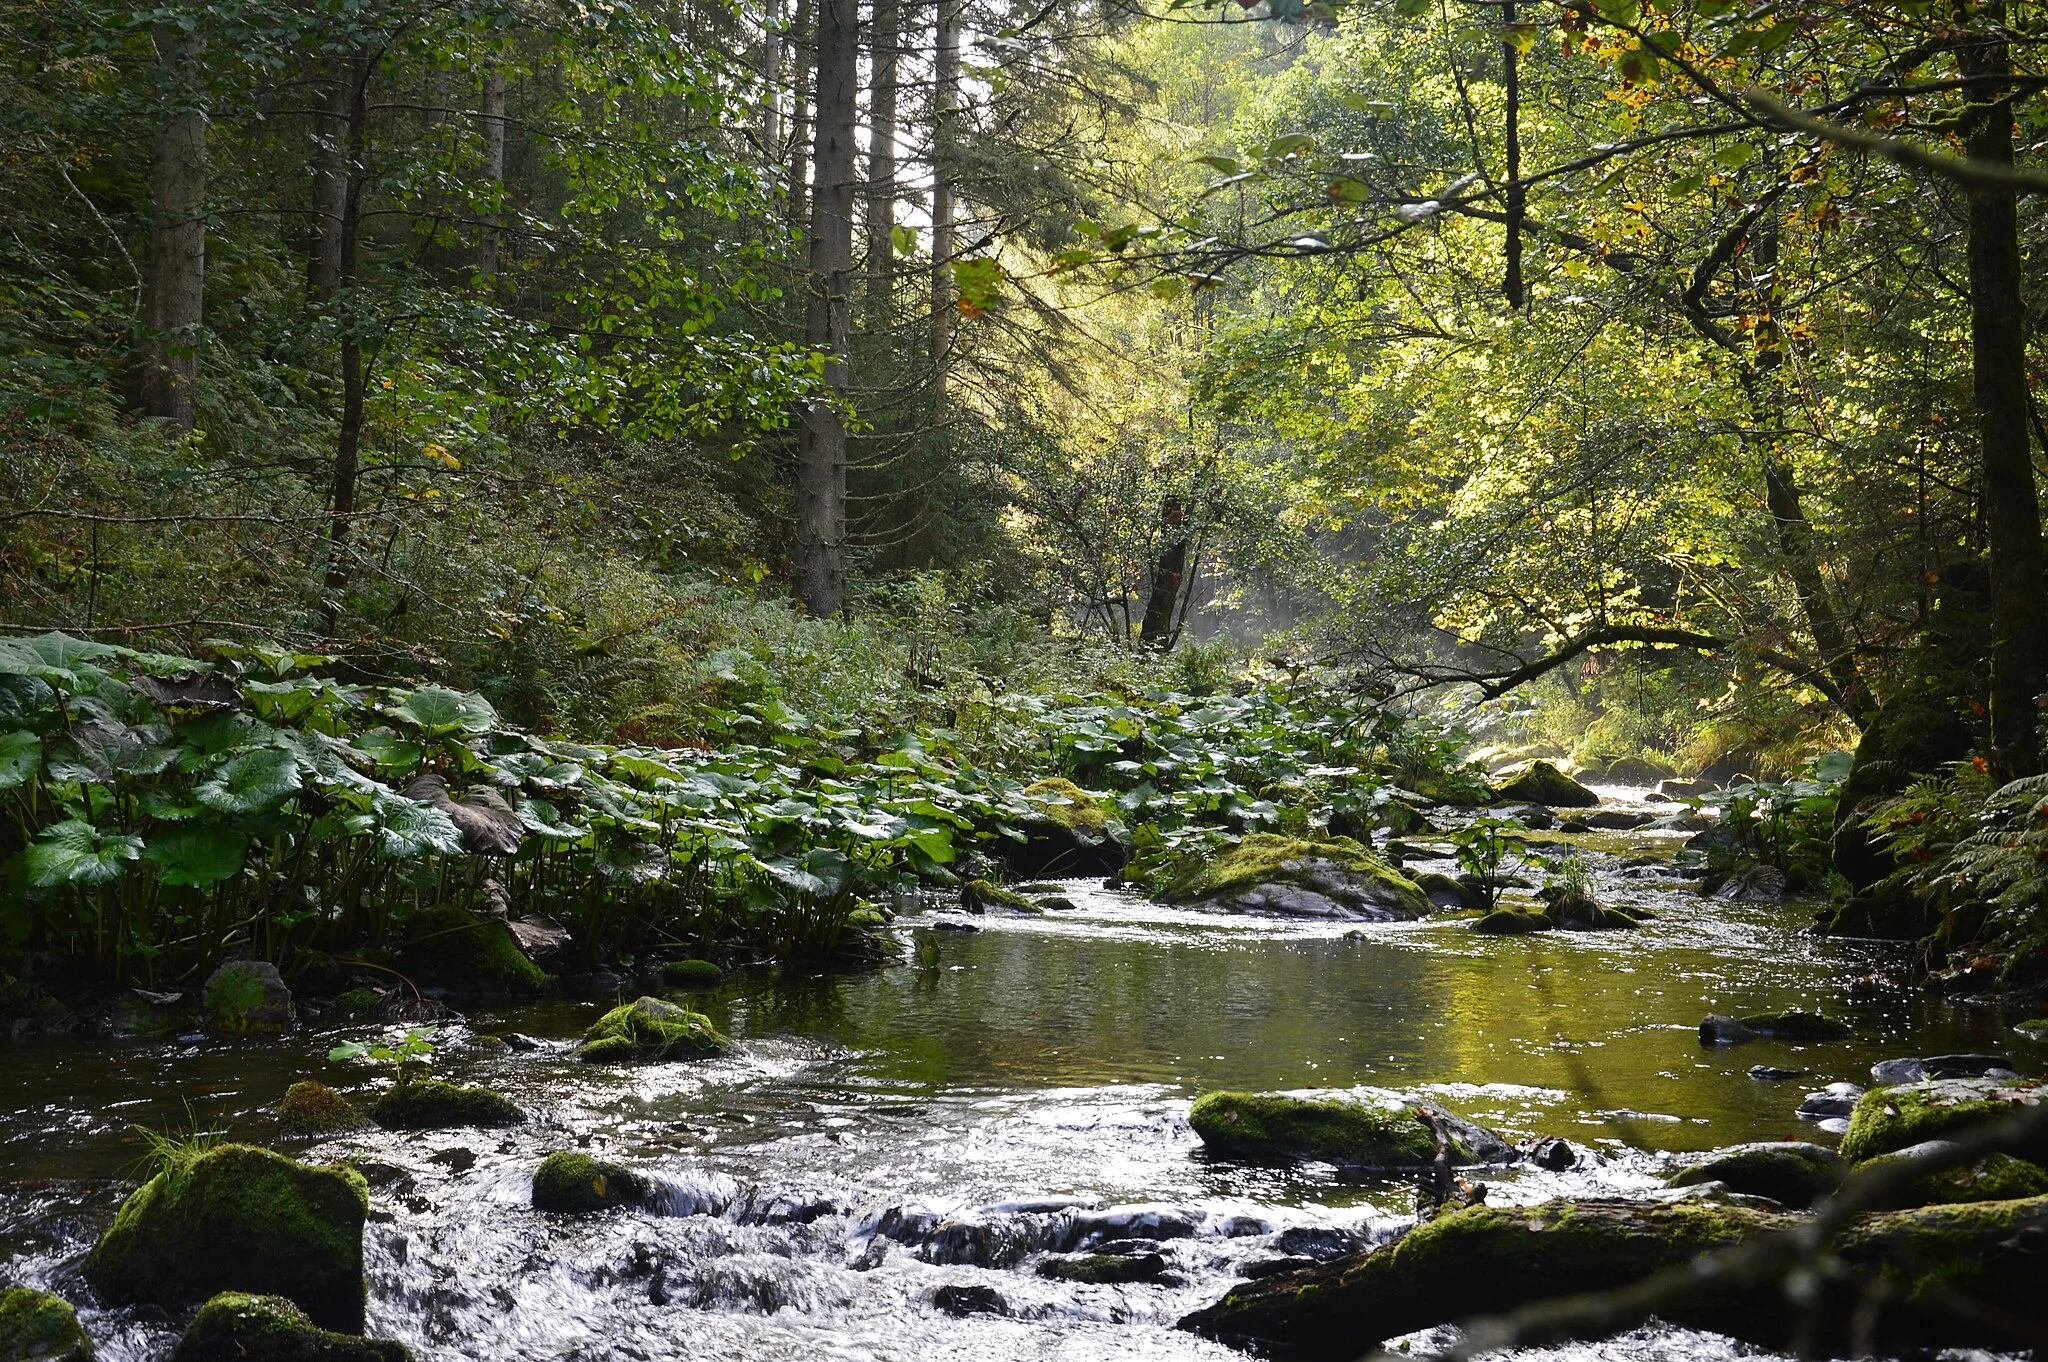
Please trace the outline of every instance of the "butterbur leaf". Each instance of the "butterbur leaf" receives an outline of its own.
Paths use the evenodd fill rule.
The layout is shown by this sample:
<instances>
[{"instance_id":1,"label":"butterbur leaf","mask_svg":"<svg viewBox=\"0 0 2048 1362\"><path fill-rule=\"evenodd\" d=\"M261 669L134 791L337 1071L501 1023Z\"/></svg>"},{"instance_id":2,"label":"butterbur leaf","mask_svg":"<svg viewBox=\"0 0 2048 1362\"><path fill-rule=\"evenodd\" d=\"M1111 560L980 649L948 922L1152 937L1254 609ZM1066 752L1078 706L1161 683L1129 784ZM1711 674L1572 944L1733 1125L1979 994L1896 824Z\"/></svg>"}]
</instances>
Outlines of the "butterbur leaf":
<instances>
[{"instance_id":1,"label":"butterbur leaf","mask_svg":"<svg viewBox=\"0 0 2048 1362\"><path fill-rule=\"evenodd\" d=\"M35 678L61 690L73 692L94 686L106 676L105 672L91 664L91 660L117 656L118 650L109 646L52 632L31 638L0 639L0 674Z\"/></svg>"},{"instance_id":2,"label":"butterbur leaf","mask_svg":"<svg viewBox=\"0 0 2048 1362\"><path fill-rule=\"evenodd\" d=\"M40 765L43 750L41 740L34 732L16 731L0 735L0 789L15 788L33 779Z\"/></svg>"},{"instance_id":3,"label":"butterbur leaf","mask_svg":"<svg viewBox=\"0 0 2048 1362\"><path fill-rule=\"evenodd\" d=\"M396 704L385 708L384 712L412 723L430 735L464 732L473 734L486 732L498 722L498 716L487 700L480 696L437 686L424 686L413 691Z\"/></svg>"},{"instance_id":4,"label":"butterbur leaf","mask_svg":"<svg viewBox=\"0 0 2048 1362\"><path fill-rule=\"evenodd\" d=\"M37 888L51 888L68 883L91 887L111 882L143 853L142 839L125 834L109 834L82 820L71 820L51 826L24 852L24 866L30 883Z\"/></svg>"},{"instance_id":5,"label":"butterbur leaf","mask_svg":"<svg viewBox=\"0 0 2048 1362\"><path fill-rule=\"evenodd\" d=\"M411 769L419 763L425 753L420 745L403 738L389 728L377 727L355 735L351 745L370 759L377 769L386 771Z\"/></svg>"},{"instance_id":6,"label":"butterbur leaf","mask_svg":"<svg viewBox=\"0 0 2048 1362\"><path fill-rule=\"evenodd\" d=\"M246 848L246 838L242 833L222 827L196 826L163 830L151 837L145 851L147 858L161 867L163 884L205 887L233 877L242 870Z\"/></svg>"},{"instance_id":7,"label":"butterbur leaf","mask_svg":"<svg viewBox=\"0 0 2048 1362\"><path fill-rule=\"evenodd\" d=\"M449 816L430 805L393 795L383 795L374 800L370 817L379 848L384 855L399 859L407 859L430 851L448 855L460 854L462 849L461 835Z\"/></svg>"},{"instance_id":8,"label":"butterbur leaf","mask_svg":"<svg viewBox=\"0 0 2048 1362\"><path fill-rule=\"evenodd\" d=\"M295 753L281 748L258 748L241 753L231 758L208 779L197 786L193 792L200 803L221 813L244 814L259 812L300 789L301 782Z\"/></svg>"}]
</instances>

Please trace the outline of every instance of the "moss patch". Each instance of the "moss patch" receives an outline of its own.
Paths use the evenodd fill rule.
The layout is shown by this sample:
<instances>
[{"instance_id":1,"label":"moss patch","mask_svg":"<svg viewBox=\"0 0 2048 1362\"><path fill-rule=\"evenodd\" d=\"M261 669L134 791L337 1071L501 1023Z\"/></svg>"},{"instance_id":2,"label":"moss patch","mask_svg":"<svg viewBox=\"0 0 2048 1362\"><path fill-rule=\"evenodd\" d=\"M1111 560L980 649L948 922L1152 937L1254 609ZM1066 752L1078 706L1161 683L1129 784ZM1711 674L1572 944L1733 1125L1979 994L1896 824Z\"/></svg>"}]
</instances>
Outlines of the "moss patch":
<instances>
[{"instance_id":1,"label":"moss patch","mask_svg":"<svg viewBox=\"0 0 2048 1362\"><path fill-rule=\"evenodd\" d=\"M1039 1264L1040 1275L1052 1279L1087 1284L1121 1284L1155 1281L1166 1273L1166 1262L1160 1253L1130 1254L1084 1254L1050 1258Z\"/></svg>"},{"instance_id":2,"label":"moss patch","mask_svg":"<svg viewBox=\"0 0 2048 1362\"><path fill-rule=\"evenodd\" d=\"M1363 1167L1398 1168L1427 1166L1435 1159L1435 1138L1412 1111L1343 1101L1301 1098L1287 1095L1216 1092L1199 1097L1190 1111L1190 1123L1209 1151L1228 1156L1258 1158L1303 1158Z\"/></svg>"},{"instance_id":3,"label":"moss patch","mask_svg":"<svg viewBox=\"0 0 2048 1362\"><path fill-rule=\"evenodd\" d=\"M345 991L334 998L332 1006L333 1014L337 1019L353 1019L375 1016L380 1010L384 1001L383 995L373 988L360 987Z\"/></svg>"},{"instance_id":4,"label":"moss patch","mask_svg":"<svg viewBox=\"0 0 2048 1362\"><path fill-rule=\"evenodd\" d=\"M2038 1086L2029 1083L1987 1079L1948 1079L1870 1090L1858 1101L1841 1144L1841 1154L1855 1162L1949 1135L2010 1112L2016 1105L2032 1105L2038 1101ZM2026 1149L2025 1153L2039 1158L2048 1151Z\"/></svg>"},{"instance_id":5,"label":"moss patch","mask_svg":"<svg viewBox=\"0 0 2048 1362\"><path fill-rule=\"evenodd\" d=\"M985 911L988 907L1039 915L1044 909L1023 895L985 879L976 879L965 882L961 889L962 905L970 911Z\"/></svg>"},{"instance_id":6,"label":"moss patch","mask_svg":"<svg viewBox=\"0 0 2048 1362\"><path fill-rule=\"evenodd\" d=\"M458 906L443 906L429 909L411 918L399 960L402 970L420 983L474 996L536 996L546 991L550 978L521 951L504 922L478 918Z\"/></svg>"},{"instance_id":7,"label":"moss patch","mask_svg":"<svg viewBox=\"0 0 2048 1362\"><path fill-rule=\"evenodd\" d=\"M167 1362L411 1362L412 1353L400 1343L320 1329L289 1300L274 1296L230 1292L218 1294L205 1303L170 1354Z\"/></svg>"},{"instance_id":8,"label":"moss patch","mask_svg":"<svg viewBox=\"0 0 2048 1362\"><path fill-rule=\"evenodd\" d=\"M2011 1200L2048 1195L2048 1171L2033 1163L2002 1153L1992 1153L1964 1166L1949 1168L1916 1180L1906 1205L1922 1206ZM1867 1161L1866 1168L1907 1159L1915 1151L1912 1147Z\"/></svg>"},{"instance_id":9,"label":"moss patch","mask_svg":"<svg viewBox=\"0 0 2048 1362\"><path fill-rule=\"evenodd\" d=\"M574 1054L586 1062L616 1062L704 1057L719 1055L730 1048L730 1042L719 1033L707 1017L660 999L645 997L611 1010L589 1029Z\"/></svg>"},{"instance_id":10,"label":"moss patch","mask_svg":"<svg viewBox=\"0 0 2048 1362\"><path fill-rule=\"evenodd\" d=\"M502 1128L521 1124L525 1118L520 1108L495 1091L481 1087L465 1087L434 1079L414 1079L398 1084L383 1094L371 1109L371 1119L386 1130L421 1130L464 1127Z\"/></svg>"},{"instance_id":11,"label":"moss patch","mask_svg":"<svg viewBox=\"0 0 2048 1362\"><path fill-rule=\"evenodd\" d=\"M649 1189L644 1178L619 1165L572 1152L554 1152L544 1159L534 1175L531 1201L536 1210L564 1214L588 1214L619 1206L636 1204L645 1199Z\"/></svg>"},{"instance_id":12,"label":"moss patch","mask_svg":"<svg viewBox=\"0 0 2048 1362\"><path fill-rule=\"evenodd\" d=\"M1853 1032L1845 1022L1816 1013L1794 1010L1746 1015L1739 1019L1741 1024L1759 1036L1795 1042L1816 1042L1847 1038Z\"/></svg>"},{"instance_id":13,"label":"moss patch","mask_svg":"<svg viewBox=\"0 0 2048 1362\"><path fill-rule=\"evenodd\" d=\"M155 1176L130 1196L84 1263L85 1278L111 1303L146 1303L174 1309L202 1301L219 1292L238 1290L285 1296L324 1327L359 1333L364 1320L363 1229L368 1209L368 1189L359 1172L343 1166L312 1167L250 1145L223 1145Z\"/></svg>"},{"instance_id":14,"label":"moss patch","mask_svg":"<svg viewBox=\"0 0 2048 1362\"><path fill-rule=\"evenodd\" d=\"M1598 796L1587 787L1563 773L1552 762L1537 760L1497 789L1497 797L1503 802L1530 803L1555 807L1592 807L1598 804Z\"/></svg>"},{"instance_id":15,"label":"moss patch","mask_svg":"<svg viewBox=\"0 0 2048 1362\"><path fill-rule=\"evenodd\" d=\"M1096 836L1106 832L1107 816L1095 796L1063 777L1037 781L1024 789L1024 795L1042 806L1046 817L1063 828Z\"/></svg>"},{"instance_id":16,"label":"moss patch","mask_svg":"<svg viewBox=\"0 0 2048 1362\"><path fill-rule=\"evenodd\" d=\"M1360 843L1345 837L1313 839L1263 833L1249 836L1207 861L1181 874L1163 890L1162 897L1173 902L1227 901L1265 885L1291 885L1326 894L1341 903L1348 897L1410 917L1426 916L1434 906L1416 883Z\"/></svg>"},{"instance_id":17,"label":"moss patch","mask_svg":"<svg viewBox=\"0 0 2048 1362\"><path fill-rule=\"evenodd\" d=\"M1550 930L1554 925L1550 918L1542 912L1519 908L1501 908L1489 912L1470 922L1469 929L1480 933L1504 935L1526 934Z\"/></svg>"},{"instance_id":18,"label":"moss patch","mask_svg":"<svg viewBox=\"0 0 2048 1362\"><path fill-rule=\"evenodd\" d=\"M95 1353L70 1304L52 1293L26 1288L13 1288L0 1291L0 1362L89 1362Z\"/></svg>"},{"instance_id":19,"label":"moss patch","mask_svg":"<svg viewBox=\"0 0 2048 1362\"><path fill-rule=\"evenodd\" d=\"M365 1125L365 1118L341 1095L325 1085L314 1081L299 1081L288 1088L276 1109L281 1128L288 1134L302 1137L328 1135Z\"/></svg>"},{"instance_id":20,"label":"moss patch","mask_svg":"<svg viewBox=\"0 0 2048 1362\"><path fill-rule=\"evenodd\" d=\"M1790 1141L1742 1145L1714 1152L1713 1156L1679 1170L1667 1180L1672 1188L1718 1182L1739 1193L1765 1197L1791 1207L1805 1208L1831 1194L1841 1183L1846 1171L1846 1161L1836 1152L1814 1144Z\"/></svg>"},{"instance_id":21,"label":"moss patch","mask_svg":"<svg viewBox=\"0 0 2048 1362\"><path fill-rule=\"evenodd\" d=\"M724 975L723 969L715 963L697 959L668 961L661 969L664 983L683 988L710 988L722 982Z\"/></svg>"}]
</instances>

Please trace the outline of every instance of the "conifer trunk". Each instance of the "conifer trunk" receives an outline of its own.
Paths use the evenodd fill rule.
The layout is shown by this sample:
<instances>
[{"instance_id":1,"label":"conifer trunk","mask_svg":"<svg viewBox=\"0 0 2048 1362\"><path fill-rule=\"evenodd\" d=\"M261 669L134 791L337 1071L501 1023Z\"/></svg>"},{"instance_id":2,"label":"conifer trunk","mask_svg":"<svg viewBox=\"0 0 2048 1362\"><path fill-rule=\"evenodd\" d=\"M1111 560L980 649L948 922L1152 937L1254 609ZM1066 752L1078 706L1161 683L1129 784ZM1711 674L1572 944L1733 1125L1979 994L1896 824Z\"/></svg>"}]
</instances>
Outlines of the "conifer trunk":
<instances>
[{"instance_id":1,"label":"conifer trunk","mask_svg":"<svg viewBox=\"0 0 2048 1362\"><path fill-rule=\"evenodd\" d=\"M166 111L153 139L151 163L152 216L147 301L139 383L142 411L189 430L194 426L205 276L206 220L206 114L200 103L202 39L170 24L159 24L152 35Z\"/></svg>"}]
</instances>

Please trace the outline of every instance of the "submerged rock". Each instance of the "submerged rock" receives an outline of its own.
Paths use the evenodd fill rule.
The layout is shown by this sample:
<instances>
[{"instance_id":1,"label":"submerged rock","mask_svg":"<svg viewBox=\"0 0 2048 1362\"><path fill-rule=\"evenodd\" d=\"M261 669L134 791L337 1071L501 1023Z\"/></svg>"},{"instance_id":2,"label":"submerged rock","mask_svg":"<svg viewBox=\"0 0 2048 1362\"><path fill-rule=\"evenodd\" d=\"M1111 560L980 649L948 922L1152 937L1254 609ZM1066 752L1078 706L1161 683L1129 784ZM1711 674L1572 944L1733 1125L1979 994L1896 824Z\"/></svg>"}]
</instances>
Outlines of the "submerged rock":
<instances>
[{"instance_id":1,"label":"submerged rock","mask_svg":"<svg viewBox=\"0 0 2048 1362\"><path fill-rule=\"evenodd\" d=\"M1592 790L1562 772L1551 762L1538 759L1497 789L1497 797L1504 802L1524 802L1553 807L1592 808L1598 804L1599 798Z\"/></svg>"},{"instance_id":2,"label":"submerged rock","mask_svg":"<svg viewBox=\"0 0 2048 1362\"><path fill-rule=\"evenodd\" d=\"M1194 1103L1188 1119L1208 1151L1218 1155L1259 1159L1300 1158L1366 1168L1400 1169L1430 1166L1436 1157L1436 1138L1417 1110L1426 1110L1445 1125L1451 1139L1453 1161L1460 1164L1504 1161L1513 1157L1512 1148L1492 1132L1427 1104L1380 1105L1357 1101L1225 1091L1206 1094Z\"/></svg>"},{"instance_id":3,"label":"submerged rock","mask_svg":"<svg viewBox=\"0 0 2048 1362\"><path fill-rule=\"evenodd\" d=\"M1879 1084L1895 1085L1921 1082L1932 1079L1983 1077L2001 1077L2011 1073L2011 1064L2004 1057L1986 1054L1947 1054L1917 1058L1897 1058L1880 1061L1872 1065L1871 1074Z\"/></svg>"},{"instance_id":4,"label":"submerged rock","mask_svg":"<svg viewBox=\"0 0 2048 1362\"><path fill-rule=\"evenodd\" d=\"M207 1300L169 1355L168 1362L411 1362L412 1353L397 1341L368 1339L355 1334L323 1330L287 1298L226 1291Z\"/></svg>"},{"instance_id":5,"label":"submerged rock","mask_svg":"<svg viewBox=\"0 0 2048 1362\"><path fill-rule=\"evenodd\" d=\"M1716 1151L1707 1157L1681 1169L1666 1180L1669 1187L1686 1187L1718 1182L1736 1193L1762 1197L1801 1210L1834 1193L1847 1173L1847 1163L1836 1151L1811 1143L1786 1141L1740 1145Z\"/></svg>"},{"instance_id":6,"label":"submerged rock","mask_svg":"<svg viewBox=\"0 0 2048 1362\"><path fill-rule=\"evenodd\" d=\"M229 961L215 970L202 987L201 1007L206 1029L216 1035L279 1034L289 1030L294 1020L292 996L275 965L265 961Z\"/></svg>"},{"instance_id":7,"label":"submerged rock","mask_svg":"<svg viewBox=\"0 0 2048 1362\"><path fill-rule=\"evenodd\" d=\"M386 1130L405 1131L466 1127L500 1128L522 1124L526 1117L518 1106L489 1088L461 1086L439 1080L418 1078L399 1083L383 1094L370 1110L371 1119Z\"/></svg>"},{"instance_id":8,"label":"submerged rock","mask_svg":"<svg viewBox=\"0 0 2048 1362\"><path fill-rule=\"evenodd\" d=\"M0 1290L0 1362L92 1362L94 1349L69 1302L49 1292L22 1287Z\"/></svg>"},{"instance_id":9,"label":"submerged rock","mask_svg":"<svg viewBox=\"0 0 2048 1362\"><path fill-rule=\"evenodd\" d=\"M1978 1079L1950 1079L1871 1089L1856 1103L1840 1148L1844 1157L1858 1162L1945 1136L2010 1113L2017 1107L2036 1105L2040 1099L2040 1087L2033 1082L1982 1078ZM2048 1158L2048 1149L2020 1151L2030 1156Z\"/></svg>"},{"instance_id":10,"label":"submerged rock","mask_svg":"<svg viewBox=\"0 0 2048 1362\"><path fill-rule=\"evenodd\" d=\"M224 1145L179 1160L132 1193L84 1263L84 1276L110 1304L147 1303L175 1310L226 1290L284 1295L323 1327L360 1333L364 1316L363 1234L369 1194L362 1175L347 1166L313 1167L249 1145Z\"/></svg>"},{"instance_id":11,"label":"submerged rock","mask_svg":"<svg viewBox=\"0 0 2048 1362\"><path fill-rule=\"evenodd\" d=\"M932 1300L935 1307L944 1313L960 1318L981 1314L1007 1316L1010 1312L1007 1304L994 1288L984 1285L948 1284L937 1289Z\"/></svg>"},{"instance_id":12,"label":"submerged rock","mask_svg":"<svg viewBox=\"0 0 2048 1362\"><path fill-rule=\"evenodd\" d=\"M1737 1018L1712 1013L1701 1022L1699 1032L1701 1044L1707 1046L1727 1046L1743 1044L1761 1037L1796 1042L1810 1043L1845 1038L1853 1033L1846 1024L1820 1014L1793 1010L1780 1012L1752 1014Z\"/></svg>"},{"instance_id":13,"label":"submerged rock","mask_svg":"<svg viewBox=\"0 0 2048 1362\"><path fill-rule=\"evenodd\" d=\"M611 1010L589 1029L574 1055L583 1061L607 1063L640 1060L660 1060L714 1056L728 1051L730 1043L705 1016L661 999L645 997Z\"/></svg>"},{"instance_id":14,"label":"submerged rock","mask_svg":"<svg viewBox=\"0 0 2048 1362\"><path fill-rule=\"evenodd\" d=\"M646 1180L622 1166L574 1152L549 1153L535 1172L530 1200L535 1210L561 1214L585 1214L643 1202L651 1190Z\"/></svg>"},{"instance_id":15,"label":"submerged rock","mask_svg":"<svg viewBox=\"0 0 2048 1362\"><path fill-rule=\"evenodd\" d=\"M1129 1255L1101 1253L1051 1257L1040 1263L1039 1272L1043 1277L1084 1284L1121 1284L1156 1281L1166 1275L1167 1265L1163 1256L1156 1252Z\"/></svg>"},{"instance_id":16,"label":"submerged rock","mask_svg":"<svg viewBox=\"0 0 2048 1362\"><path fill-rule=\"evenodd\" d=\"M1268 912L1282 915L1375 921L1425 917L1434 907L1417 884L1361 844L1346 838L1307 839L1262 833L1248 836L1204 865L1175 879L1161 894L1168 902L1197 904L1212 910L1232 912Z\"/></svg>"},{"instance_id":17,"label":"submerged rock","mask_svg":"<svg viewBox=\"0 0 2048 1362\"><path fill-rule=\"evenodd\" d=\"M1747 1073L1750 1078L1758 1081L1777 1082L1794 1080L1808 1076L1811 1071L1804 1069L1797 1069L1760 1064L1749 1067Z\"/></svg>"},{"instance_id":18,"label":"submerged rock","mask_svg":"<svg viewBox=\"0 0 2048 1362\"><path fill-rule=\"evenodd\" d=\"M280 1126L286 1134L305 1137L329 1135L360 1127L367 1123L365 1117L337 1092L323 1084L309 1080L293 1083L278 1103L277 1114Z\"/></svg>"}]
</instances>

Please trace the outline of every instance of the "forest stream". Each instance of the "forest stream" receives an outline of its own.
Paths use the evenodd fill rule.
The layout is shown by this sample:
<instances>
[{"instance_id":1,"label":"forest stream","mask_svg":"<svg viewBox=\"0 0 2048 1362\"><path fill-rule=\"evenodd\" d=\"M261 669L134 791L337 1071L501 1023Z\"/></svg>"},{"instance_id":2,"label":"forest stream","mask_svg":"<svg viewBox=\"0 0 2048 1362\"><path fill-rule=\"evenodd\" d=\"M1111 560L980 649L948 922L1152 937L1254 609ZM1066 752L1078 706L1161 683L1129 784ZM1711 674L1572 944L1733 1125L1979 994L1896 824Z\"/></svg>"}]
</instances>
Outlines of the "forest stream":
<instances>
[{"instance_id":1,"label":"forest stream","mask_svg":"<svg viewBox=\"0 0 2048 1362\"><path fill-rule=\"evenodd\" d=\"M571 1062L567 1050L608 1000L473 1011L440 1034L435 1072L501 1089L529 1112L520 1129L363 1134L290 1150L315 1160L350 1159L370 1178L369 1333L405 1341L422 1359L865 1358L1219 1358L1239 1355L1172 1325L1274 1259L1328 1256L1384 1238L1413 1215L1412 1179L1345 1177L1329 1166L1261 1167L1208 1159L1186 1121L1190 1099L1208 1089L1373 1088L1429 1097L1516 1140L1558 1135L1583 1151L1575 1170L1482 1169L1495 1204L1594 1194L1652 1195L1682 1153L1760 1139L1835 1137L1794 1113L1804 1094L1838 1080L1868 1083L1871 1062L1890 1056L1990 1050L2035 1073L2041 1057L1994 1016L1855 985L1903 948L1811 936L1812 905L1704 898L1670 866L1684 832L1577 834L1605 900L1655 914L1638 930L1490 938L1453 919L1381 925L1224 915L1164 907L1095 880L1066 883L1071 911L969 918L936 902L897 920L906 962L864 975L791 979L762 968L697 996L738 1048L722 1059L608 1070ZM358 1092L377 1081L369 1068L329 1062L331 1045L381 1029L312 1024L281 1040L34 1040L11 1048L0 1072L0 1275L90 1302L76 1265L134 1180L141 1127L221 1126L243 1139L279 1140L270 1110L289 1083L309 1075ZM647 1172L659 1187L650 1206L572 1220L529 1208L530 1177L545 1151L579 1147ZM1702 1048L1701 1017L1811 1007L1852 1020L1850 1041ZM1099 1286L1049 1279L1035 1270L1047 1253L1105 1245L1158 1252L1166 1265L1158 1281ZM176 1335L167 1317L86 1307L80 1313L104 1360L160 1359ZM1555 1356L1713 1358L1755 1354L1712 1336L1658 1328ZM1756 1064L1808 1071L1789 1082L1750 1078ZM1605 788L1609 807L1642 807L1642 791Z\"/></svg>"}]
</instances>

